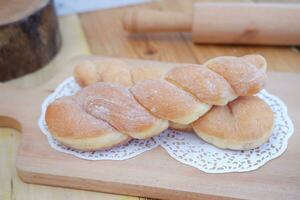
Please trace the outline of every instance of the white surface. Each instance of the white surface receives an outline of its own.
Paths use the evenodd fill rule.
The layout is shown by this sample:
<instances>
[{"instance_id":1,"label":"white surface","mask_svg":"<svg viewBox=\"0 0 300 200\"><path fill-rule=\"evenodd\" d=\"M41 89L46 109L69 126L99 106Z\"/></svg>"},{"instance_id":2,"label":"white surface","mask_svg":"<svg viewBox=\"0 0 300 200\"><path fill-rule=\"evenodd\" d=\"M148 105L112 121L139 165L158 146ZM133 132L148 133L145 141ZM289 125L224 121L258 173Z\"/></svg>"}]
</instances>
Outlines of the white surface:
<instances>
[{"instance_id":1,"label":"white surface","mask_svg":"<svg viewBox=\"0 0 300 200\"><path fill-rule=\"evenodd\" d=\"M125 6L143 3L151 2L153 0L54 0L55 6L56 11L58 15L67 15L75 13L80 13L98 10L101 9L107 9Z\"/></svg>"},{"instance_id":2,"label":"white surface","mask_svg":"<svg viewBox=\"0 0 300 200\"><path fill-rule=\"evenodd\" d=\"M194 134L171 130L166 130L159 136L155 137L150 140L133 140L128 144L113 148L105 151L85 152L73 150L60 144L54 139L49 131L45 122L45 112L49 103L62 96L72 95L81 89L73 78L69 78L62 83L56 88L55 92L45 99L42 105L42 112L39 121L39 126L43 133L47 136L50 146L56 150L76 156L80 158L91 160L124 160L135 156L152 149L160 145L175 159L180 162L194 167L202 171L209 173L244 172L254 170L264 165L270 160L280 156L286 150L289 137L294 133L293 125L288 115L286 106L280 99L270 94L264 90L257 95L264 100L272 109L275 114L275 126L271 137L268 142L253 150L241 151L223 150L206 143Z\"/></svg>"}]
</instances>

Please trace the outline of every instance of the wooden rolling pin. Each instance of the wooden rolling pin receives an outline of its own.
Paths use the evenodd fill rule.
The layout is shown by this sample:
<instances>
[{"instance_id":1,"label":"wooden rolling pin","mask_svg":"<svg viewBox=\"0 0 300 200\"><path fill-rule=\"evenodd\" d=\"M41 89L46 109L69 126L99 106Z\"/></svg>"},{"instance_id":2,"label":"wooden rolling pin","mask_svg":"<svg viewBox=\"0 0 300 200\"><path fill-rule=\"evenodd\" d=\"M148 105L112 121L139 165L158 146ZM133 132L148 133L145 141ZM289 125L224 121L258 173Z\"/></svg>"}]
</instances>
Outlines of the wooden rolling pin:
<instances>
[{"instance_id":1,"label":"wooden rolling pin","mask_svg":"<svg viewBox=\"0 0 300 200\"><path fill-rule=\"evenodd\" d=\"M195 3L192 13L172 12L149 10L135 10L125 13L123 20L124 29L132 33L143 32L174 32L181 31L192 32L192 37L194 42L199 43L230 44L247 44L270 45L300 45L300 3L209 3Z\"/></svg>"}]
</instances>

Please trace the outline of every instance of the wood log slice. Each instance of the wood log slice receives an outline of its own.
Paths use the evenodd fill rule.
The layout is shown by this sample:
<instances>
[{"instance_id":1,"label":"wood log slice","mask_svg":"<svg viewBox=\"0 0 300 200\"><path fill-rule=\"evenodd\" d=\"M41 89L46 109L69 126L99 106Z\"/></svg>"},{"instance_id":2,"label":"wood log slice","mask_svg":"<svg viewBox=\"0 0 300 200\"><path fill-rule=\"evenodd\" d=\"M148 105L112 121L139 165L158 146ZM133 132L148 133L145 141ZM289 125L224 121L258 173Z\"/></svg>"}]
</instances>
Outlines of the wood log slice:
<instances>
[{"instance_id":1,"label":"wood log slice","mask_svg":"<svg viewBox=\"0 0 300 200\"><path fill-rule=\"evenodd\" d=\"M50 61L58 52L61 46L61 36L59 30L58 22L53 5L53 0L0 0L0 81L4 81L21 76L34 71L42 67Z\"/></svg>"}]
</instances>

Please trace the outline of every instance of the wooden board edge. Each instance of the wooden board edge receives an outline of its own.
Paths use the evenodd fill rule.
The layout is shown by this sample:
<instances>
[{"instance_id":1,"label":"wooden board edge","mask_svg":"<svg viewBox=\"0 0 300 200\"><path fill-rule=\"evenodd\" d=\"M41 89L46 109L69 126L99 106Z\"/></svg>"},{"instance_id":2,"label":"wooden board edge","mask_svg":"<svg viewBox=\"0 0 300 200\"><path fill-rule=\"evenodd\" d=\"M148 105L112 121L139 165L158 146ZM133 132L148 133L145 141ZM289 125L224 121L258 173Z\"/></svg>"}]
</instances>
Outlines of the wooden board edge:
<instances>
[{"instance_id":1,"label":"wooden board edge","mask_svg":"<svg viewBox=\"0 0 300 200\"><path fill-rule=\"evenodd\" d=\"M206 194L194 193L183 191L178 191L166 188L157 188L146 186L142 186L132 185L124 183L112 182L97 180L85 179L77 177L73 177L59 176L55 175L53 176L45 173L28 171L26 165L23 160L23 166L17 165L17 172L22 181L27 183L45 185L49 186L69 188L76 189L115 194L135 196L143 197L147 197L159 199L175 199L180 200L184 199L187 200L210 199L234 199L231 197L226 197Z\"/></svg>"}]
</instances>

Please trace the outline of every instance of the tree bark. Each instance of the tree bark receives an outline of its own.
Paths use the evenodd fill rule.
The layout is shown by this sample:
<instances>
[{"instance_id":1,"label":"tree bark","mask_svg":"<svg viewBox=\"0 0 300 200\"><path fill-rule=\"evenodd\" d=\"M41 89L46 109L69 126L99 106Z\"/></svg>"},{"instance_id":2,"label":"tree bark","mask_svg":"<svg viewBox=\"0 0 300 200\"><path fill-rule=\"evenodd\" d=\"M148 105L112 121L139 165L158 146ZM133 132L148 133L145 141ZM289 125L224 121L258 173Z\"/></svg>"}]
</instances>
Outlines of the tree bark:
<instances>
[{"instance_id":1,"label":"tree bark","mask_svg":"<svg viewBox=\"0 0 300 200\"><path fill-rule=\"evenodd\" d=\"M34 71L42 67L50 61L58 52L61 46L61 36L59 30L57 19L53 5L53 1L49 0L5 0L0 3L1 12L0 17L0 81L4 81L21 76Z\"/></svg>"}]
</instances>

